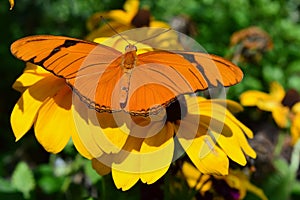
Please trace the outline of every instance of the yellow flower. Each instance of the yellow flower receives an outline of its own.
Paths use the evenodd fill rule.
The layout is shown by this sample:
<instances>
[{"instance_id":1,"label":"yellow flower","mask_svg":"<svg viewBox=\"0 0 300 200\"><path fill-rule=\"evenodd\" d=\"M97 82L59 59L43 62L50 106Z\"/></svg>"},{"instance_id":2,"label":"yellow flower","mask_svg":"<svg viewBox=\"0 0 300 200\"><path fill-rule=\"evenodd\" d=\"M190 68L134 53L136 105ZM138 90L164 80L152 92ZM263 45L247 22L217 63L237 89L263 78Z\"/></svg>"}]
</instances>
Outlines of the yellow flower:
<instances>
[{"instance_id":1,"label":"yellow flower","mask_svg":"<svg viewBox=\"0 0 300 200\"><path fill-rule=\"evenodd\" d=\"M247 192L251 192L263 200L267 200L267 198L262 190L251 183L248 176L244 172L240 170L230 170L228 175L224 176L220 176L203 174L188 162L184 162L182 167L182 171L183 175L187 182L190 187L200 192L203 197L207 191L211 191L215 196L219 195L223 196L225 200L226 198L218 191L219 183L217 186L216 182L219 180L224 180L229 187L226 191L231 197L230 199L242 199L246 196ZM227 185L220 186L224 188Z\"/></svg>"},{"instance_id":2,"label":"yellow flower","mask_svg":"<svg viewBox=\"0 0 300 200\"><path fill-rule=\"evenodd\" d=\"M127 0L124 5L124 10L113 10L106 12L102 12L96 13L90 17L90 18L87 22L87 26L90 32L90 33L86 38L89 40L93 40L99 36L104 37L109 37L115 35L116 33L120 33L130 29L142 27L155 27L168 28L169 25L161 21L157 21L153 19L149 10L147 9L139 9L139 0ZM105 25L99 27L102 17L106 20L109 20L109 26L105 24Z\"/></svg>"},{"instance_id":3,"label":"yellow flower","mask_svg":"<svg viewBox=\"0 0 300 200\"><path fill-rule=\"evenodd\" d=\"M228 174L229 162L229 158L237 163L244 166L246 162L245 154L255 159L256 154L247 142L245 134L252 139L252 132L235 118L225 107L226 101L216 100L210 100L200 97L195 97L196 100L188 96L185 96L186 107L188 112L182 117L173 119L167 110L167 120L164 124L162 129L155 130L155 125L163 123L159 121L154 123L146 129L145 137L136 137L140 135L135 132L136 126L132 124L128 131L125 127L105 128L98 131L103 133L102 140L98 139L92 141L86 132L83 138L85 144L94 148L88 148L92 155L98 155L97 159L93 159L93 167L101 175L108 173L111 169L113 178L117 187L126 190L130 188L140 180L144 183L151 184L155 182L165 174L171 164L177 157L180 152L175 145L180 145L182 149L188 156L200 172L206 174L215 174L224 175ZM228 101L228 105L234 110L238 110L242 109L240 105L232 101ZM133 119L139 125L146 122L147 118ZM93 124L89 124L85 127L81 127L85 130Z\"/></svg>"},{"instance_id":4,"label":"yellow flower","mask_svg":"<svg viewBox=\"0 0 300 200\"><path fill-rule=\"evenodd\" d=\"M295 144L298 139L300 135L300 127L299 123L300 117L300 96L296 90L290 90L286 93L284 89L278 82L272 82L270 88L270 94L259 91L252 90L244 92L240 97L241 104L245 106L256 106L262 110L271 112L274 120L280 128L287 128L291 127L292 139L292 144Z\"/></svg>"},{"instance_id":5,"label":"yellow flower","mask_svg":"<svg viewBox=\"0 0 300 200\"><path fill-rule=\"evenodd\" d=\"M49 152L54 153L60 152L66 145L71 137L74 144L80 154L87 158L91 158L90 154L83 145L76 131L75 125L72 119L71 107L72 105L72 90L66 85L65 80L57 77L42 68L27 62L27 66L24 71L24 72L16 81L12 87L23 94L22 95L13 109L11 116L11 126L17 141L34 125L35 135L40 144Z\"/></svg>"}]
</instances>

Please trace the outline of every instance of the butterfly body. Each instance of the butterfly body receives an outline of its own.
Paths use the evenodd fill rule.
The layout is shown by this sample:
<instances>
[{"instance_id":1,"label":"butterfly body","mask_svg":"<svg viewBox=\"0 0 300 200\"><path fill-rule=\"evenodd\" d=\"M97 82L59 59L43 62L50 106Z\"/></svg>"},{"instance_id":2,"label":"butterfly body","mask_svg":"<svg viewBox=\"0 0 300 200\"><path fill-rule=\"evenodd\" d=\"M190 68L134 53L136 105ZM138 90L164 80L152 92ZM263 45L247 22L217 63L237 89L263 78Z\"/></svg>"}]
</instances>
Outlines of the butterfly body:
<instances>
[{"instance_id":1,"label":"butterfly body","mask_svg":"<svg viewBox=\"0 0 300 200\"><path fill-rule=\"evenodd\" d=\"M92 108L99 112L113 112L124 111L134 115L143 115L147 116L153 110L158 110L162 107L167 107L180 95L192 93L221 85L225 87L236 84L241 81L243 74L241 70L234 64L220 57L208 54L197 52L187 52L183 51L173 52L161 50L157 50L149 51L145 53L137 54L137 48L133 45L128 45L123 53L111 47L83 40L61 36L42 35L40 36L29 36L16 41L11 46L11 51L18 59L38 65L53 73L53 74L66 80L66 82L83 102Z\"/></svg>"}]
</instances>

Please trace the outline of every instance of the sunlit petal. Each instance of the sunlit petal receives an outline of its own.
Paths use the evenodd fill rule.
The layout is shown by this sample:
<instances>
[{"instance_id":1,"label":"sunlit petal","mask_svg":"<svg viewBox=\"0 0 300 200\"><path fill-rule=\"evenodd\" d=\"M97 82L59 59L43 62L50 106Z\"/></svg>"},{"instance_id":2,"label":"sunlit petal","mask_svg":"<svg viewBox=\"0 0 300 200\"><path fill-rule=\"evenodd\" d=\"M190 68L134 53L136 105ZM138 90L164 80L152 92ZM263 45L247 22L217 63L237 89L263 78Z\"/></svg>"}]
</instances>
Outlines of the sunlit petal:
<instances>
[{"instance_id":1,"label":"sunlit petal","mask_svg":"<svg viewBox=\"0 0 300 200\"><path fill-rule=\"evenodd\" d=\"M293 145L296 144L296 143L300 137L300 113L299 113L294 117L291 127L292 145L293 143Z\"/></svg>"},{"instance_id":2,"label":"sunlit petal","mask_svg":"<svg viewBox=\"0 0 300 200\"><path fill-rule=\"evenodd\" d=\"M139 178L140 178L140 174L138 173L130 173L125 171L121 171L114 169L114 166L112 169L112 176L115 184L118 189L123 189L121 190L125 191L129 189L138 182Z\"/></svg>"},{"instance_id":3,"label":"sunlit petal","mask_svg":"<svg viewBox=\"0 0 300 200\"><path fill-rule=\"evenodd\" d=\"M24 92L21 97L18 101L13 110L11 116L11 125L17 141L31 128L36 119L37 113L39 109L47 98L54 96L64 83L64 82L54 76L50 76L41 80L26 90ZM45 88L50 88L46 91Z\"/></svg>"},{"instance_id":4,"label":"sunlit petal","mask_svg":"<svg viewBox=\"0 0 300 200\"><path fill-rule=\"evenodd\" d=\"M288 107L281 106L277 106L279 107L274 108L272 112L272 115L274 120L278 126L282 128L286 128L289 124L289 118L288 120L289 115L289 111L290 112Z\"/></svg>"},{"instance_id":5,"label":"sunlit petal","mask_svg":"<svg viewBox=\"0 0 300 200\"><path fill-rule=\"evenodd\" d=\"M35 133L36 137L40 144L44 147L46 151L54 153L58 153L64 148L71 137L71 133L75 131L74 129L74 125L72 117L69 113L71 108L71 100L72 94L67 86L62 89L52 98L50 98L44 102L39 111L37 119L35 123ZM64 128L68 126L68 129ZM48 117L51 116L51 118Z\"/></svg>"},{"instance_id":6,"label":"sunlit petal","mask_svg":"<svg viewBox=\"0 0 300 200\"><path fill-rule=\"evenodd\" d=\"M198 137L193 140L192 143L182 138L178 139L183 148L186 149L186 152L193 163L198 169L201 173L210 174L215 174L224 175L228 174L229 162L229 161L225 153L218 147L217 147L209 136L205 135L205 136Z\"/></svg>"},{"instance_id":7,"label":"sunlit petal","mask_svg":"<svg viewBox=\"0 0 300 200\"><path fill-rule=\"evenodd\" d=\"M51 75L51 73L36 65L30 63L26 63L26 68L25 68L23 73L15 82L12 87L16 90L20 92L24 92L27 88L33 85L42 79L50 75Z\"/></svg>"},{"instance_id":8,"label":"sunlit petal","mask_svg":"<svg viewBox=\"0 0 300 200\"><path fill-rule=\"evenodd\" d=\"M272 82L270 85L270 94L275 100L280 101L284 98L285 94L285 91L283 87L277 82Z\"/></svg>"}]
</instances>

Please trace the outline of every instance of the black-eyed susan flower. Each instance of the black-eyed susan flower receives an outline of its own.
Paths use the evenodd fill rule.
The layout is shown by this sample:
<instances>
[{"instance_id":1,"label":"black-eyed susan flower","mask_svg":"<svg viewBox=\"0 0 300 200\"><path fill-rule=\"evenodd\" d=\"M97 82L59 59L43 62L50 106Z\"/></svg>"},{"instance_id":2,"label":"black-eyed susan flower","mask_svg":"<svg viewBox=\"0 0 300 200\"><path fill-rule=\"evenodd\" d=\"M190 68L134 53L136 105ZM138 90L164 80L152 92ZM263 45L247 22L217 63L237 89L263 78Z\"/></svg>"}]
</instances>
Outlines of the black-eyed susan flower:
<instances>
[{"instance_id":1,"label":"black-eyed susan flower","mask_svg":"<svg viewBox=\"0 0 300 200\"><path fill-rule=\"evenodd\" d=\"M87 26L90 32L90 33L87 37L88 40L93 40L99 37L109 37L115 35L116 32L120 33L127 30L135 28L146 27L156 27L167 28L170 26L166 23L161 21L156 21L153 17L148 9L144 8L140 8L139 0L127 0L124 5L122 10L113 10L106 12L102 12L96 13L90 17L90 18L87 22ZM99 26L102 18L109 21L109 26L107 25Z\"/></svg>"},{"instance_id":2,"label":"black-eyed susan flower","mask_svg":"<svg viewBox=\"0 0 300 200\"><path fill-rule=\"evenodd\" d=\"M300 134L300 128L299 124L300 116L300 96L297 91L292 89L285 92L284 88L280 84L276 82L272 82L270 86L270 92L268 93L252 90L244 92L240 97L241 104L245 106L257 106L260 110L267 111L271 112L274 120L278 126L278 127L283 128L290 128L292 137L292 144L295 144L299 138Z\"/></svg>"},{"instance_id":3,"label":"black-eyed susan flower","mask_svg":"<svg viewBox=\"0 0 300 200\"><path fill-rule=\"evenodd\" d=\"M126 190L130 188L140 180L144 183L152 184L164 175L167 171L170 165L176 159L176 154L185 153L201 173L224 175L228 174L229 166L229 159L241 165L245 165L246 161L245 154L255 159L256 154L247 142L246 135L251 138L253 133L240 122L224 107L226 101L216 100L210 100L200 97L196 97L196 102L186 95L185 99L187 112L182 116L174 118L171 110L167 110L167 119L162 128L155 131L155 122L147 130L150 132L144 133L146 137L137 137L134 125L127 133L124 127L108 128L103 130L104 134L108 140L105 144L114 147L115 151L103 148L103 141L96 142L93 146L101 148L101 154L97 159L93 159L93 167L98 173L102 175L107 173L111 170L114 181L117 187ZM231 101L227 101L228 105L235 111L242 109L240 105ZM138 125L145 123L145 119L136 119ZM127 142L121 142L123 137ZM99 154L99 148L94 149ZM89 150L93 153L93 148ZM175 146L180 145L179 149Z\"/></svg>"},{"instance_id":4,"label":"black-eyed susan flower","mask_svg":"<svg viewBox=\"0 0 300 200\"><path fill-rule=\"evenodd\" d=\"M230 40L230 45L233 50L232 60L236 62L259 62L263 54L267 51L271 50L273 47L272 39L271 38L265 31L258 27L252 26L233 33Z\"/></svg>"},{"instance_id":5,"label":"black-eyed susan flower","mask_svg":"<svg viewBox=\"0 0 300 200\"><path fill-rule=\"evenodd\" d=\"M263 200L267 200L267 198L262 190L250 182L250 177L244 172L240 170L230 170L227 176L222 176L203 174L199 171L191 164L185 161L182 166L181 172L186 181L190 188L192 188L200 192L201 196L203 197L209 193L210 193L213 199L226 199L239 200L244 199L247 193L250 192L254 194L258 197Z\"/></svg>"}]
</instances>

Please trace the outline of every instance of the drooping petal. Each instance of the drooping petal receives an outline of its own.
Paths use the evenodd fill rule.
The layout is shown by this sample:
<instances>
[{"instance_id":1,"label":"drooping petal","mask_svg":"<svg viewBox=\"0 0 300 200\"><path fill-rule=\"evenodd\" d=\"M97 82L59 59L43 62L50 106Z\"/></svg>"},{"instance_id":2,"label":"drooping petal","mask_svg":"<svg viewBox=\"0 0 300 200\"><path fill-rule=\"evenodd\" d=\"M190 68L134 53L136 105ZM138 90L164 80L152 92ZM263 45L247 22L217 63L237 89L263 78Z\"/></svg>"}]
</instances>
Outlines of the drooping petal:
<instances>
[{"instance_id":1,"label":"drooping petal","mask_svg":"<svg viewBox=\"0 0 300 200\"><path fill-rule=\"evenodd\" d=\"M223 135L213 131L211 132L217 142L217 143L221 148L228 156L230 159L243 166L247 163L245 156L242 150L239 142L237 137L235 135L236 133L230 137L226 137ZM240 131L239 129L238 131Z\"/></svg>"},{"instance_id":2,"label":"drooping petal","mask_svg":"<svg viewBox=\"0 0 300 200\"><path fill-rule=\"evenodd\" d=\"M100 157L103 153L103 151L99 145L98 144L96 139L98 134L102 134L101 129L101 128L90 121L88 112L91 110L77 98L73 98L73 104L71 108L74 122L76 127L76 131L78 135L78 139L80 140L82 145L92 157L96 158ZM77 138L76 136L75 139Z\"/></svg>"},{"instance_id":3,"label":"drooping petal","mask_svg":"<svg viewBox=\"0 0 300 200\"><path fill-rule=\"evenodd\" d=\"M296 113L300 113L300 102L298 102L294 104L292 108L292 112L298 114Z\"/></svg>"},{"instance_id":4,"label":"drooping petal","mask_svg":"<svg viewBox=\"0 0 300 200\"><path fill-rule=\"evenodd\" d=\"M182 172L187 181L188 185L192 188L194 188L197 190L201 190L199 191L203 194L211 188L212 184L212 182L210 181L208 181L211 175L201 174L199 170L198 170L188 162L184 162L182 166Z\"/></svg>"},{"instance_id":5,"label":"drooping petal","mask_svg":"<svg viewBox=\"0 0 300 200\"><path fill-rule=\"evenodd\" d=\"M278 126L282 128L286 128L289 124L289 112L290 112L288 107L287 107L280 105L273 109L272 114L274 120Z\"/></svg>"},{"instance_id":6,"label":"drooping petal","mask_svg":"<svg viewBox=\"0 0 300 200\"><path fill-rule=\"evenodd\" d=\"M285 91L283 87L277 82L272 82L270 85L270 95L276 100L280 102L284 98L285 94Z\"/></svg>"},{"instance_id":7,"label":"drooping petal","mask_svg":"<svg viewBox=\"0 0 300 200\"><path fill-rule=\"evenodd\" d=\"M36 122L35 123L35 133L36 137L40 144L44 147L46 151L54 153L58 153L64 148L71 137L71 133L76 131L74 125L72 115L69 114L71 108L72 100L72 94L68 86L66 86L59 90L59 92L52 98L48 98L43 104L39 110Z\"/></svg>"},{"instance_id":8,"label":"drooping petal","mask_svg":"<svg viewBox=\"0 0 300 200\"><path fill-rule=\"evenodd\" d=\"M198 137L193 140L192 143L182 138L178 138L179 141L183 148L184 149L186 149L186 152L189 157L193 163L198 169L201 173L208 174L228 175L229 163L229 161L225 153L212 141L211 137L204 135L205 136Z\"/></svg>"},{"instance_id":9,"label":"drooping petal","mask_svg":"<svg viewBox=\"0 0 300 200\"><path fill-rule=\"evenodd\" d=\"M245 106L257 106L257 103L262 100L269 99L270 97L270 95L266 93L258 91L253 90L249 90L241 94L240 99L241 104Z\"/></svg>"},{"instance_id":10,"label":"drooping petal","mask_svg":"<svg viewBox=\"0 0 300 200\"><path fill-rule=\"evenodd\" d=\"M50 76L41 80L29 88L25 90L21 97L18 101L13 110L11 116L11 125L17 141L31 128L36 119L37 113L40 108L46 99L51 97L55 95L60 88L64 86L64 81L54 76Z\"/></svg>"},{"instance_id":11,"label":"drooping petal","mask_svg":"<svg viewBox=\"0 0 300 200\"><path fill-rule=\"evenodd\" d=\"M115 170L117 169L112 168L112 176L115 184L118 189L123 189L121 190L125 191L129 189L137 183L140 177L139 173L131 173L123 171Z\"/></svg>"},{"instance_id":12,"label":"drooping petal","mask_svg":"<svg viewBox=\"0 0 300 200\"><path fill-rule=\"evenodd\" d=\"M75 147L78 152L84 157L88 159L92 159L92 157L91 153L90 153L82 142L75 128L74 131L72 129L71 134L72 140ZM73 115L72 116L73 118Z\"/></svg>"},{"instance_id":13,"label":"drooping petal","mask_svg":"<svg viewBox=\"0 0 300 200\"><path fill-rule=\"evenodd\" d=\"M142 182L150 184L154 183L156 181L164 175L167 171L172 161L174 149L174 143L173 139L174 131L173 125L168 121L160 132L153 136L145 139L142 144L140 151L141 157L141 166L140 170Z\"/></svg>"},{"instance_id":14,"label":"drooping petal","mask_svg":"<svg viewBox=\"0 0 300 200\"><path fill-rule=\"evenodd\" d=\"M294 145L299 140L300 136L300 113L297 113L293 120L291 127L291 128L292 144Z\"/></svg>"}]
</instances>

